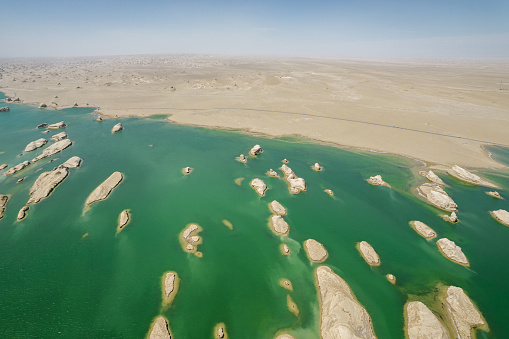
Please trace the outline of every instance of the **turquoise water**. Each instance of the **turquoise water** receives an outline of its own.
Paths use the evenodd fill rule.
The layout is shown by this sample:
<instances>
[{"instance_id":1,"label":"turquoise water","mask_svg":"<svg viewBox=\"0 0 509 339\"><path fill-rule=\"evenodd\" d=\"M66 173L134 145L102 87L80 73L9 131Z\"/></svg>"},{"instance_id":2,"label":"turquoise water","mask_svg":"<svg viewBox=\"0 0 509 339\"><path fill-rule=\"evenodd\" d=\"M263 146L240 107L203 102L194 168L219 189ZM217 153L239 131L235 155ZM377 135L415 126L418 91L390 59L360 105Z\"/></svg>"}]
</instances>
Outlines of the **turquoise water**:
<instances>
[{"instance_id":1,"label":"turquoise water","mask_svg":"<svg viewBox=\"0 0 509 339\"><path fill-rule=\"evenodd\" d=\"M41 123L67 122L66 132L74 145L51 158L59 158L53 163L45 159L10 177L0 176L0 194L11 194L0 230L0 338L141 338L146 334L153 318L161 314L168 318L172 332L176 338L210 338L215 324L223 321L231 338L273 338L276 331L285 330L299 338L318 338L319 310L313 272L317 265L309 262L302 248L303 240L314 238L327 248L330 256L325 263L349 283L356 296L372 317L375 332L379 338L404 338L403 306L409 294L425 295L439 283L461 286L479 307L491 329L490 333L478 332L482 338L509 338L507 282L509 278L509 229L493 220L487 211L501 208L509 210L509 200L496 200L485 194L487 189L464 184L442 173L438 173L449 186L447 190L460 207L458 225L447 224L436 215L442 213L418 198L411 190L424 179L416 175L418 164L401 157L349 151L290 140L272 140L229 132L174 125L160 119L129 118L96 122L89 108L76 108L59 111L12 104L10 112L0 114L0 162L11 166L33 158L35 153L19 156L26 144L41 137L48 137L61 131L43 134L34 127ZM47 199L31 207L25 220L16 222L17 211L28 201L28 191L39 174L38 169L49 170L75 155L83 159L82 168L70 170L70 175ZM440 237L447 237L462 247L472 265L468 268L450 262L438 252L435 242L423 239L407 224L411 220L420 220L432 227ZM264 175L269 168L278 169L284 157L290 160L289 166L308 183L308 192L291 195L284 181ZM84 214L84 202L91 191L114 171L124 172L125 178L107 200L96 203ZM287 208L291 234L283 238L274 235L266 225L270 214L267 204L275 199ZM177 236L191 221L203 227L202 258L183 252ZM165 271L177 271L181 280L180 288L171 308L162 310L160 278ZM383 264L376 268L368 267L354 246L361 240L367 240L379 253ZM503 187L499 192L509 198L509 171L485 173L487 177ZM244 164L234 161L235 156L249 151L258 142L266 152ZM250 179L261 177L269 188L265 197L259 197L249 186ZM117 217L123 209L131 209L132 222L116 235ZM379 173L394 189L370 186L364 179ZM299 318L288 311L286 304L287 292L300 308ZM291 279L294 291L289 293L277 284L280 278ZM289 257L280 255L279 246L283 240L293 250ZM124 125L124 131L112 135L110 130L118 121ZM384 277L389 272L398 278L394 287ZM310 166L317 161L325 168L322 172L314 172ZM191 175L185 177L180 170L187 166L195 168ZM331 188L336 193L333 199L322 191ZM235 229L230 230L221 222L228 219ZM246 178L239 187L234 181L240 177Z\"/></svg>"}]
</instances>

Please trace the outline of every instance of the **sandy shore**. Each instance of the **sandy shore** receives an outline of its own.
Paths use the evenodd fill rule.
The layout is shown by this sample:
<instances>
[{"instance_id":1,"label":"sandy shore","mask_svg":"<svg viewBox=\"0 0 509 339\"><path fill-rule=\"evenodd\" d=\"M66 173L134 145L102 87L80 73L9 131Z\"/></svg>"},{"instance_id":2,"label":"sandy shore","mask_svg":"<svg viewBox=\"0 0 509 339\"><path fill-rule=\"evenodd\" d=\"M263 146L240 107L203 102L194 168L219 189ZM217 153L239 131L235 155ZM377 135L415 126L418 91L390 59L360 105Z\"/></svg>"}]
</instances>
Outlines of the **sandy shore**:
<instances>
[{"instance_id":1,"label":"sandy shore","mask_svg":"<svg viewBox=\"0 0 509 339\"><path fill-rule=\"evenodd\" d=\"M261 58L185 55L162 56L91 57L87 58L0 60L0 89L10 96L21 98L23 102L46 104L50 107L97 106L102 114L117 117L132 115L145 116L159 114L169 115L170 120L177 123L244 130L273 136L294 135L330 143L399 154L423 160L429 165L439 164L449 166L456 164L467 167L503 167L488 157L480 145L495 144L509 146L506 130L509 126L509 91L503 90L500 82L509 80L509 60L376 61L293 58Z\"/></svg>"}]
</instances>

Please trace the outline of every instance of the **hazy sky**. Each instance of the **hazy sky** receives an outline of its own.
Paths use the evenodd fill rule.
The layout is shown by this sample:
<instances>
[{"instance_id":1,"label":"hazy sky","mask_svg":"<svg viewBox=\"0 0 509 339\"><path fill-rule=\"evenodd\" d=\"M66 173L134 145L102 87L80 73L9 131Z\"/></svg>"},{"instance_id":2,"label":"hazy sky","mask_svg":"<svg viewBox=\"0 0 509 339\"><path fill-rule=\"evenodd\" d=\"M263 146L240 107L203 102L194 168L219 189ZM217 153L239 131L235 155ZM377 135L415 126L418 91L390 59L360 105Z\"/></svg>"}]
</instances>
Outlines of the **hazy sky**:
<instances>
[{"instance_id":1,"label":"hazy sky","mask_svg":"<svg viewBox=\"0 0 509 339\"><path fill-rule=\"evenodd\" d=\"M2 35L0 57L35 56L70 56L169 53L184 53L360 57L509 57L509 0L384 0L291 1L281 0L252 1L236 0L203 1L123 0L0 0Z\"/></svg>"}]
</instances>

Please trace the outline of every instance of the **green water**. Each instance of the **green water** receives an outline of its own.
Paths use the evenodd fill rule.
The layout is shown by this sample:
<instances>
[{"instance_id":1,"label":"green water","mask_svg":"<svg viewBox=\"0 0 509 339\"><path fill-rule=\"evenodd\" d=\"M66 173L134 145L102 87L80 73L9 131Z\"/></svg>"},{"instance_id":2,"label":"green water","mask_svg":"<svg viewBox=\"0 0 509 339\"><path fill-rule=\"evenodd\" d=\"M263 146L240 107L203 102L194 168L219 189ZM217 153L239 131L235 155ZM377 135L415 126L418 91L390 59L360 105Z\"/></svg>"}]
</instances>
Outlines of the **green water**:
<instances>
[{"instance_id":1,"label":"green water","mask_svg":"<svg viewBox=\"0 0 509 339\"><path fill-rule=\"evenodd\" d=\"M54 156L55 162L45 159L12 176L0 176L0 193L11 195L4 217L0 222L0 338L143 338L153 318L161 314L168 318L174 338L210 338L215 324L224 321L230 338L273 338L275 333L285 329L299 338L318 338L319 310L313 272L317 265L310 263L301 247L304 240L314 237L328 249L329 257L325 263L349 283L356 296L372 317L375 332L379 338L404 338L403 306L409 294L426 294L439 283L461 286L476 303L488 322L491 331L478 333L483 338L509 338L509 294L506 287L509 276L509 229L493 220L487 211L501 208L509 210L509 200L496 200L485 194L486 189L465 184L439 173L449 187L447 191L460 206L459 223L453 226L436 216L441 212L418 198L410 190L424 179L415 175L418 164L395 156L350 151L304 143L271 140L229 132L174 125L158 119L127 119L96 121L88 108L76 108L59 111L12 104L10 113L0 113L0 162L11 166L33 158L36 151L19 156L26 144L41 137L48 138L61 130L43 134L34 127L41 123L67 122L66 132L74 143L70 148ZM25 220L16 223L17 211L28 201L28 191L39 174L38 169L49 170L75 155L83 159L82 168L70 170L70 175L47 199L31 207ZM422 239L407 223L411 220L420 220L433 227L440 237L447 237L461 246L471 263L470 269L450 262L438 252L435 242ZM291 168L308 183L308 192L291 195L284 181L264 175L269 168L278 169L283 158L289 159ZM84 201L94 188L115 171L121 171L126 177L107 200L96 203L83 215ZM183 252L177 235L190 222L203 226L202 258ZM266 225L270 214L267 204L275 199L288 209L289 237L276 237ZM161 307L161 275L169 270L178 272L181 281L180 288L172 306L164 312ZM369 268L354 247L361 240L367 240L381 256L382 266ZM509 172L490 172L485 175L503 187L498 191L509 199ZM265 152L245 165L233 159L258 143L263 146ZM117 217L123 209L131 209L132 221L120 234L116 234ZM259 197L248 185L255 176L263 179L269 188L265 197ZM364 179L379 173L394 189L370 186ZM299 318L288 311L286 304L287 292L300 308ZM292 281L294 292L288 292L277 284L281 277ZM289 257L280 255L279 246L283 240L293 250ZM124 125L124 131L112 135L110 130L118 121ZM309 167L317 161L325 168L322 172L315 172ZM389 272L398 278L394 287L384 277ZM180 170L187 166L195 168L191 175L185 177ZM228 219L235 227L231 231L221 222ZM322 191L331 188L336 193L333 199ZM238 177L246 178L239 187L233 182ZM25 180L17 185L16 180L26 176Z\"/></svg>"}]
</instances>

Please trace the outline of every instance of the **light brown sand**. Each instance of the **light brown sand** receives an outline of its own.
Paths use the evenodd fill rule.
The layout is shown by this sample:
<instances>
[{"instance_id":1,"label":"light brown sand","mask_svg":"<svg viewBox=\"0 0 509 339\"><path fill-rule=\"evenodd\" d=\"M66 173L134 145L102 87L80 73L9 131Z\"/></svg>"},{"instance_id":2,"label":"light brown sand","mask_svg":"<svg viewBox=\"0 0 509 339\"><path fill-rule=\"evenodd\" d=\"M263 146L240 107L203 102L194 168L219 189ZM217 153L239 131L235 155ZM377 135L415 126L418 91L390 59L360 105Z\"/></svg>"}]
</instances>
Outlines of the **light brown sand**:
<instances>
[{"instance_id":1,"label":"light brown sand","mask_svg":"<svg viewBox=\"0 0 509 339\"><path fill-rule=\"evenodd\" d=\"M33 60L0 60L0 86L8 95L19 96L24 102L45 103L50 106L55 102L60 107L70 107L76 102L82 106L97 105L102 113L111 116L167 114L176 123L239 129L275 136L296 135L331 143L400 154L424 160L429 164L458 165L468 167L502 166L489 158L480 145L493 143L509 145L506 131L509 126L509 90L500 90L500 82L504 81L503 87L509 87L509 60L381 61L287 58L260 58L179 55L167 56L136 56Z\"/></svg>"}]
</instances>

